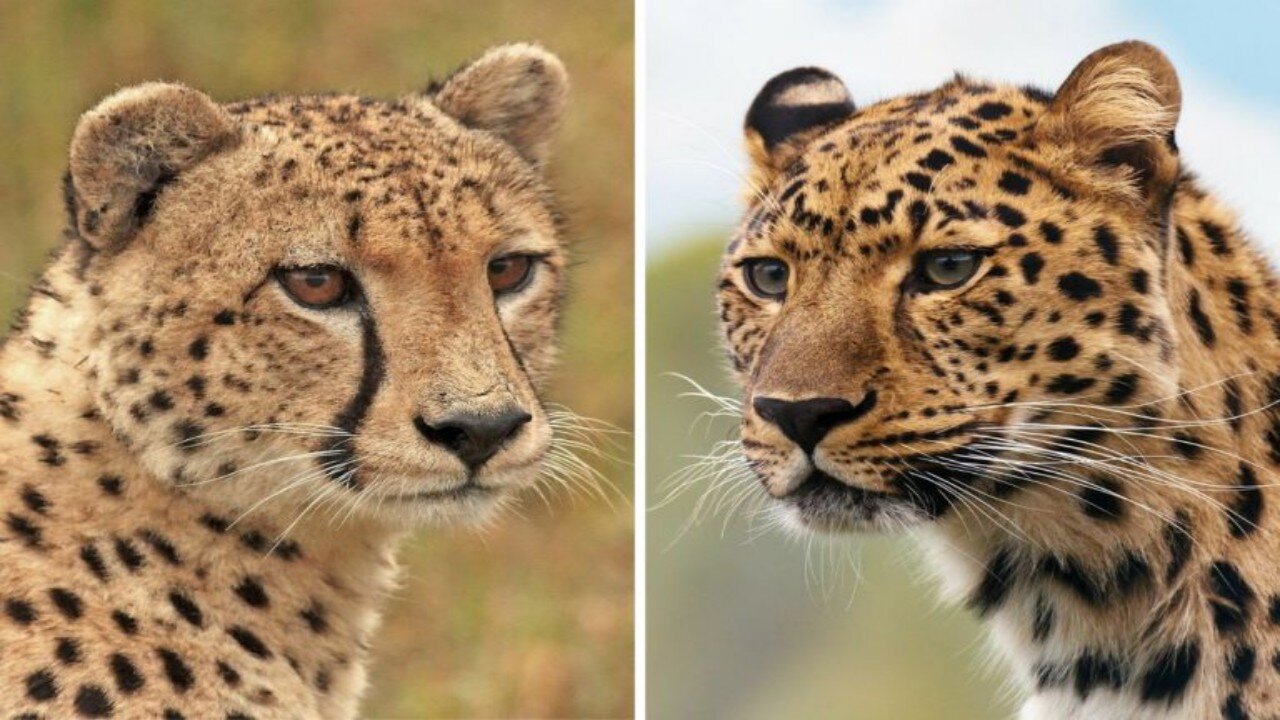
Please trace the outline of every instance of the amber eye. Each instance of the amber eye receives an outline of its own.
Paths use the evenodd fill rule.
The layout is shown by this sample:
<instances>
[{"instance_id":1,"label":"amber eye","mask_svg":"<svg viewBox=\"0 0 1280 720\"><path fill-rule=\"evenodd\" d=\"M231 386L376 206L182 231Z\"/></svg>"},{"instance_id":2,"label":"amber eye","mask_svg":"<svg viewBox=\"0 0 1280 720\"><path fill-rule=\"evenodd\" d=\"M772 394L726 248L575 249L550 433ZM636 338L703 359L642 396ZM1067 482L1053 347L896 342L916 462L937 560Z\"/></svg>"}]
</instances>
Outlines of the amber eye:
<instances>
[{"instance_id":1,"label":"amber eye","mask_svg":"<svg viewBox=\"0 0 1280 720\"><path fill-rule=\"evenodd\" d=\"M278 282L295 301L306 307L316 309L326 309L336 307L351 300L354 283L347 272L339 267L327 265L318 265L295 268L283 268L276 271Z\"/></svg>"},{"instance_id":2,"label":"amber eye","mask_svg":"<svg viewBox=\"0 0 1280 720\"><path fill-rule=\"evenodd\" d=\"M750 290L760 297L772 300L782 300L787 293L789 277L789 268L785 262L774 258L760 258L745 261L742 266L744 279Z\"/></svg>"},{"instance_id":3,"label":"amber eye","mask_svg":"<svg viewBox=\"0 0 1280 720\"><path fill-rule=\"evenodd\" d=\"M965 249L944 249L924 252L918 259L916 274L919 289L924 291L950 289L960 286L970 279L980 267L981 255L978 251Z\"/></svg>"},{"instance_id":4,"label":"amber eye","mask_svg":"<svg viewBox=\"0 0 1280 720\"><path fill-rule=\"evenodd\" d=\"M502 294L511 293L524 288L532 278L534 266L536 262L535 257L527 254L517 254L497 258L490 260L487 267L488 281L495 294Z\"/></svg>"}]
</instances>

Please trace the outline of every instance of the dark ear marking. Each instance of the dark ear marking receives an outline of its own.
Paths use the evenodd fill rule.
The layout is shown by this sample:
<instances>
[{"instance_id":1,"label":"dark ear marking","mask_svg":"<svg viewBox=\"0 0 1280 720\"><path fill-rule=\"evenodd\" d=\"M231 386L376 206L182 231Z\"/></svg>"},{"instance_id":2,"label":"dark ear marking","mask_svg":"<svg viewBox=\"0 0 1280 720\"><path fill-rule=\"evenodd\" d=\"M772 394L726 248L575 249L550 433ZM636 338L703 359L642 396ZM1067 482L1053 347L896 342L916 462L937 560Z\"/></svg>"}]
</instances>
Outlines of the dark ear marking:
<instances>
[{"instance_id":1,"label":"dark ear marking","mask_svg":"<svg viewBox=\"0 0 1280 720\"><path fill-rule=\"evenodd\" d=\"M70 234L98 250L116 247L127 241L151 217L159 193L182 172L239 142L239 128L228 113L204 94L178 84L150 83L120 90L83 115L71 140L69 170L64 185L64 197L70 221Z\"/></svg>"},{"instance_id":2,"label":"dark ear marking","mask_svg":"<svg viewBox=\"0 0 1280 720\"><path fill-rule=\"evenodd\" d=\"M1083 161L1099 168L1112 170L1136 189L1159 213L1170 187L1176 183L1179 173L1178 153L1174 133L1180 111L1181 93L1176 72L1167 57L1152 45L1137 41L1128 41L1107 46L1092 53L1080 62L1055 94L1036 132L1042 139L1068 147Z\"/></svg>"},{"instance_id":3,"label":"dark ear marking","mask_svg":"<svg viewBox=\"0 0 1280 720\"><path fill-rule=\"evenodd\" d=\"M776 146L801 133L831 125L852 115L856 108L846 87L837 77L824 69L813 67L801 67L784 72L770 79L759 92L750 107L745 119L745 130L759 136L766 151L772 151Z\"/></svg>"}]
</instances>

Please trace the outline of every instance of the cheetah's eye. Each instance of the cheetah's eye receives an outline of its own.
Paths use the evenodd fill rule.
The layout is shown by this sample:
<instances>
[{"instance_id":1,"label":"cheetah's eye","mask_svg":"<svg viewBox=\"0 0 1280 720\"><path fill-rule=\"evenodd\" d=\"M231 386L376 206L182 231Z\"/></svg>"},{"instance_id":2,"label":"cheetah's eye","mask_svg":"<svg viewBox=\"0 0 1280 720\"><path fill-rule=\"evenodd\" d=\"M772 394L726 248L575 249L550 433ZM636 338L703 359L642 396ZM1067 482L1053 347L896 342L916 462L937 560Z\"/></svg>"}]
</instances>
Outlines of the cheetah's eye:
<instances>
[{"instance_id":1,"label":"cheetah's eye","mask_svg":"<svg viewBox=\"0 0 1280 720\"><path fill-rule=\"evenodd\" d=\"M317 265L294 268L281 268L276 271L276 276L279 283L294 300L301 305L313 309L330 309L344 304L352 299L355 282L346 271L339 267L328 265Z\"/></svg>"},{"instance_id":2,"label":"cheetah's eye","mask_svg":"<svg viewBox=\"0 0 1280 720\"><path fill-rule=\"evenodd\" d=\"M918 259L915 274L915 278L918 289L925 292L936 290L953 289L963 284L971 278L980 267L981 255L978 251L966 249L943 249L924 252Z\"/></svg>"},{"instance_id":3,"label":"cheetah's eye","mask_svg":"<svg viewBox=\"0 0 1280 720\"><path fill-rule=\"evenodd\" d=\"M755 294L763 298L777 301L783 299L787 293L789 276L789 268L786 263L775 258L758 258L745 261L742 266L744 279L749 289Z\"/></svg>"},{"instance_id":4,"label":"cheetah's eye","mask_svg":"<svg viewBox=\"0 0 1280 720\"><path fill-rule=\"evenodd\" d=\"M488 281L495 295L500 295L516 292L527 286L533 276L536 263L536 256L525 254L516 254L491 259L487 265Z\"/></svg>"}]
</instances>

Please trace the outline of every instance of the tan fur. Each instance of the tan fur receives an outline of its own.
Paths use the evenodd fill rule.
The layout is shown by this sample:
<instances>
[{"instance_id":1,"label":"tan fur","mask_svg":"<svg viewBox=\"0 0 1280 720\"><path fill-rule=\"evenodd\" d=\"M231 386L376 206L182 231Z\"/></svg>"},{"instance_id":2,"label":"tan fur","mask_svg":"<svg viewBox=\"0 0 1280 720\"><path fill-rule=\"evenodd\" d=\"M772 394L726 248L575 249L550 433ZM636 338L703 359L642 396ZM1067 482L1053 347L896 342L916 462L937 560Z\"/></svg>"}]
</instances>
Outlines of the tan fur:
<instances>
[{"instance_id":1,"label":"tan fur","mask_svg":"<svg viewBox=\"0 0 1280 720\"><path fill-rule=\"evenodd\" d=\"M1264 717L1280 703L1280 682L1271 664L1280 661L1280 585L1275 485L1280 452L1280 309L1275 276L1223 207L1180 172L1172 133L1182 98L1172 68L1158 49L1126 42L1087 57L1052 99L1015 87L958 79L933 91L880 102L802 140L803 150L752 204L725 257L719 296L726 344L746 397L741 439L747 459L786 514L811 530L916 529L933 551L948 593L990 620L996 643L1014 663L1028 718ZM755 398L839 397L856 403L873 390L879 400L865 416L831 429L809 458L773 424L751 410ZM960 247L989 252L976 276L956 289L916 293L908 280L922 250ZM740 263L761 256L783 258L792 273L785 301L762 300L745 285ZM853 491L808 496L814 466Z\"/></svg>"},{"instance_id":2,"label":"tan fur","mask_svg":"<svg viewBox=\"0 0 1280 720\"><path fill-rule=\"evenodd\" d=\"M72 141L68 196L72 219L68 241L37 284L23 321L0 351L0 645L0 711L3 715L153 717L351 718L356 715L380 601L394 584L396 541L424 521L481 522L534 480L551 434L540 399L552 366L564 258L550 195L527 151L544 149L564 104L564 72L555 57L530 45L496 49L436 91L449 107L470 109L463 123L423 94L391 102L343 95L267 98L223 106L183 86L153 83L121 91L84 115ZM534 419L475 473L415 429L414 420L512 406L526 409ZM348 307L314 311L295 303L273 278L276 267L340 264L358 279L364 298ZM540 255L533 281L519 293L495 298L485 273L489 259L516 252ZM451 492L467 478L484 489L425 498L422 493ZM344 434L334 431L356 404L361 412ZM544 68L542 80L522 74L532 62ZM477 116L493 121L476 130L464 123Z\"/></svg>"}]
</instances>

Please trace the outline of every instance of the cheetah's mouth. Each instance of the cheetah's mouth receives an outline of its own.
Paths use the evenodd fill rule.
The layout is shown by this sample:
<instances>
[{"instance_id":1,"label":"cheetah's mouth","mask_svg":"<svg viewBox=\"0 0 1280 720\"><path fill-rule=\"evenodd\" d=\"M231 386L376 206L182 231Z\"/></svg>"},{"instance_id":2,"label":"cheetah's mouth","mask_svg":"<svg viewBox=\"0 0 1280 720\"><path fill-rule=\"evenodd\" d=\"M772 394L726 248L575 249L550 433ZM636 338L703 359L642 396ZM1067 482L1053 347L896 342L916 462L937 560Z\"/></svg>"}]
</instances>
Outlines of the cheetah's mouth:
<instances>
[{"instance_id":1,"label":"cheetah's mouth","mask_svg":"<svg viewBox=\"0 0 1280 720\"><path fill-rule=\"evenodd\" d=\"M466 481L457 486L445 489L424 491L409 493L399 493L385 495L386 499L401 502L424 502L433 503L457 501L488 496L498 492L497 488L488 487L477 482L473 477L469 477Z\"/></svg>"}]
</instances>

